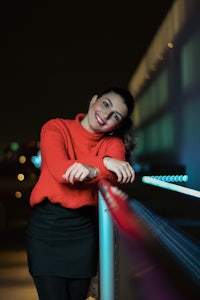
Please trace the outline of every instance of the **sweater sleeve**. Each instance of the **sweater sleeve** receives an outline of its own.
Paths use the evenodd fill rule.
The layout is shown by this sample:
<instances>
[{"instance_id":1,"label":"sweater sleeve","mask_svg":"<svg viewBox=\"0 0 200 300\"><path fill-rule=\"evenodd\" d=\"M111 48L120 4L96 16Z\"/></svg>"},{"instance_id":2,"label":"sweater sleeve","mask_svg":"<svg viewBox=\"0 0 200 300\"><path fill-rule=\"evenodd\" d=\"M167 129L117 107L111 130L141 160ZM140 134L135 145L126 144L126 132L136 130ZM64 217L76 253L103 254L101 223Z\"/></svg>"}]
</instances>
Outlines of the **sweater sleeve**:
<instances>
[{"instance_id":1,"label":"sweater sleeve","mask_svg":"<svg viewBox=\"0 0 200 300\"><path fill-rule=\"evenodd\" d=\"M105 141L101 148L98 155L93 157L90 155L84 158L84 159L83 163L99 169L99 173L97 177L92 180L87 182L87 184L90 184L98 181L103 178L108 180L112 182L113 184L117 184L117 178L115 174L106 168L103 162L103 158L107 156L117 159L125 161L126 158L125 153L126 153L125 146L123 142L120 138L114 137L108 137Z\"/></svg>"},{"instance_id":2,"label":"sweater sleeve","mask_svg":"<svg viewBox=\"0 0 200 300\"><path fill-rule=\"evenodd\" d=\"M44 124L41 130L40 140L41 156L42 159L41 170L44 168L47 168L49 172L54 178L57 182L62 183L66 182L62 175L66 172L67 168L71 166L77 160L69 159L69 149L67 149L68 142L67 141L66 133L62 132L62 128L58 127L54 119L52 119Z\"/></svg>"}]
</instances>

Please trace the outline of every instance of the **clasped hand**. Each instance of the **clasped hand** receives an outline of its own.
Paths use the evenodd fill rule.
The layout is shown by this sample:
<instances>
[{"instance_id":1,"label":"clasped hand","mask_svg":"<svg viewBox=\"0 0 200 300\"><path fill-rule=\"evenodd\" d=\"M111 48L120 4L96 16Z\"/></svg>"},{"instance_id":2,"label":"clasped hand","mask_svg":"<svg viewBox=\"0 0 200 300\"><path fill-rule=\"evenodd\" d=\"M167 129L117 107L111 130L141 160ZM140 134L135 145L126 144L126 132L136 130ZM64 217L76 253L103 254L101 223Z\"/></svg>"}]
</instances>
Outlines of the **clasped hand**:
<instances>
[{"instance_id":1,"label":"clasped hand","mask_svg":"<svg viewBox=\"0 0 200 300\"><path fill-rule=\"evenodd\" d=\"M65 174L63 174L63 177L66 181L71 183L72 184L73 184L78 181L83 182L81 181L93 179L94 177L94 168L89 166L87 166L81 163L77 162L76 162L70 166L67 170Z\"/></svg>"},{"instance_id":2,"label":"clasped hand","mask_svg":"<svg viewBox=\"0 0 200 300\"><path fill-rule=\"evenodd\" d=\"M135 172L131 165L130 166L129 162L120 160L110 157L104 157L103 161L106 168L111 171L115 173L117 177L119 183L131 183L134 181L135 177Z\"/></svg>"}]
</instances>

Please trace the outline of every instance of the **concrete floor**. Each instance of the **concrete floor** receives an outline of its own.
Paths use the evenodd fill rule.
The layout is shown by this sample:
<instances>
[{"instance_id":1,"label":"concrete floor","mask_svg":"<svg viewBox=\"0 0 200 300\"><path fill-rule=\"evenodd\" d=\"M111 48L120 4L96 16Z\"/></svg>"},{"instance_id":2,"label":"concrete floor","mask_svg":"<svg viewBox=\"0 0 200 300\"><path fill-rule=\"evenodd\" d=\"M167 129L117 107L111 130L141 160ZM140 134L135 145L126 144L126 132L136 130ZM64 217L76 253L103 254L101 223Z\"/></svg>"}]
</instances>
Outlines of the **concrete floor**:
<instances>
[{"instance_id":1,"label":"concrete floor","mask_svg":"<svg viewBox=\"0 0 200 300\"><path fill-rule=\"evenodd\" d=\"M0 252L0 300L38 300L38 297L30 275L27 268L26 255L25 250L5 250ZM95 277L93 283L91 287L92 291L89 291L89 294L92 295L96 293L97 285ZM88 300L94 300L98 298L92 296L88 296Z\"/></svg>"},{"instance_id":2,"label":"concrete floor","mask_svg":"<svg viewBox=\"0 0 200 300\"><path fill-rule=\"evenodd\" d=\"M37 294L35 289L31 278L28 272L26 260L26 254L24 250L1 250L0 253L0 300L38 300Z\"/></svg>"}]
</instances>

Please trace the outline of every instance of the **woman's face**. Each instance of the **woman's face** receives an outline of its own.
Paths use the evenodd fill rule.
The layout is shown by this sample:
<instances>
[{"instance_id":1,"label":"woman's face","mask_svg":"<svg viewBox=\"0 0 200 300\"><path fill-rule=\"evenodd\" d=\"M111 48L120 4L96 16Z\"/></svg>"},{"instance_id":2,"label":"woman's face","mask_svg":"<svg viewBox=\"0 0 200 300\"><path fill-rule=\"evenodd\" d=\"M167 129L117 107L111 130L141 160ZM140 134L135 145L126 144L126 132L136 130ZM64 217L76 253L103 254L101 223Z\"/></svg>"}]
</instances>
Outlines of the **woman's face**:
<instances>
[{"instance_id":1,"label":"woman's face","mask_svg":"<svg viewBox=\"0 0 200 300\"><path fill-rule=\"evenodd\" d=\"M128 109L121 96L113 92L108 92L110 93L105 94L99 98L95 95L92 99L90 103L89 109L86 117L84 125L87 130L94 133L98 133L111 132L116 129L119 128L121 123L127 115Z\"/></svg>"}]
</instances>

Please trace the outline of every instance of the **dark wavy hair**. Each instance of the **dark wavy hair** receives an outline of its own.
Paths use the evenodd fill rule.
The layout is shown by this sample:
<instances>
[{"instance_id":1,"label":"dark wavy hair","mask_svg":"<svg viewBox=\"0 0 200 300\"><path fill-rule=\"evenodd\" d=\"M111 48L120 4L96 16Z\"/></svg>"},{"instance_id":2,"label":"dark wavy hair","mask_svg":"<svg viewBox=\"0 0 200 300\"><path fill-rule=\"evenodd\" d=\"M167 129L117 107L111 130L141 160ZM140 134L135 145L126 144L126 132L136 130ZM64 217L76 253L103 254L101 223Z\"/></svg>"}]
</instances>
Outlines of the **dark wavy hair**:
<instances>
[{"instance_id":1,"label":"dark wavy hair","mask_svg":"<svg viewBox=\"0 0 200 300\"><path fill-rule=\"evenodd\" d=\"M119 95L124 101L128 109L128 111L127 115L122 122L120 128L117 129L113 131L113 136L117 136L121 138L124 142L126 149L126 155L127 159L130 159L132 153L135 147L135 143L134 128L133 123L131 117L134 110L135 102L134 98L130 91L124 88L116 86L114 86L108 88L104 90L99 94L98 93L98 98L108 93L112 92Z\"/></svg>"}]
</instances>

